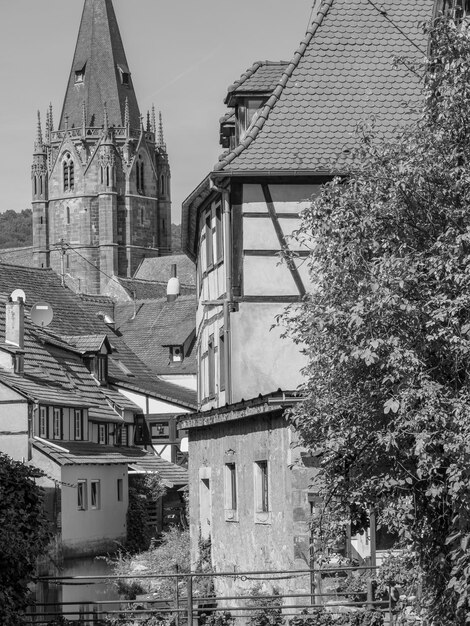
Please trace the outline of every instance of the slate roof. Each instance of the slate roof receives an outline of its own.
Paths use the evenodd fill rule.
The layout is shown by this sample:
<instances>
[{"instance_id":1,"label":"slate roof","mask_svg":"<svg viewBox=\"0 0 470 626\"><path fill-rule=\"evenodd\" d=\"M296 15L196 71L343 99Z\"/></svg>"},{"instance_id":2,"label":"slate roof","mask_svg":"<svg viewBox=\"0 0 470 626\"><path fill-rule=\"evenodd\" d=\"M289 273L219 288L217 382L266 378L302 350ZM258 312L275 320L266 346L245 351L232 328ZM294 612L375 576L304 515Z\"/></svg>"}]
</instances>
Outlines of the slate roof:
<instances>
[{"instance_id":1,"label":"slate roof","mask_svg":"<svg viewBox=\"0 0 470 626\"><path fill-rule=\"evenodd\" d=\"M122 84L121 71L129 72L127 61L117 21L111 0L85 0L81 22L70 75L61 116L59 128L64 130L66 116L69 128L82 126L83 101L86 105L88 126L102 127L104 122L104 103L107 108L109 124L119 127L124 127L124 114L126 98L128 99L130 127L134 129L140 129L140 114L131 78L128 87ZM75 84L75 71L85 69L83 84Z\"/></svg>"},{"instance_id":2,"label":"slate roof","mask_svg":"<svg viewBox=\"0 0 470 626\"><path fill-rule=\"evenodd\" d=\"M230 100L231 96L235 94L254 93L260 92L263 93L271 92L276 86L281 76L283 71L288 65L288 61L281 61L277 62L269 61L258 61L245 71L237 81L228 88L228 94L225 101L227 104Z\"/></svg>"},{"instance_id":3,"label":"slate roof","mask_svg":"<svg viewBox=\"0 0 470 626\"><path fill-rule=\"evenodd\" d=\"M60 466L77 465L105 465L126 464L133 470L138 472L157 473L168 487L188 484L188 473L186 469L169 462L156 455L136 447L117 447L88 442L77 442L61 441L58 445L43 439L35 438L33 444L34 448L52 460Z\"/></svg>"},{"instance_id":4,"label":"slate roof","mask_svg":"<svg viewBox=\"0 0 470 626\"><path fill-rule=\"evenodd\" d=\"M69 344L76 348L80 353L93 352L97 352L102 348L103 343L107 341L107 335L84 335L82 336L64 336L63 339Z\"/></svg>"},{"instance_id":5,"label":"slate roof","mask_svg":"<svg viewBox=\"0 0 470 626\"><path fill-rule=\"evenodd\" d=\"M432 18L433 0L381 0L380 6L364 0L324 0L313 20L304 39L257 119L240 144L231 152L223 156L214 169L226 173L261 172L307 172L332 173L342 161L344 151L350 149L356 141L355 134L358 124L375 120L377 131L388 137L395 127L415 118L414 107L419 106L421 79L406 66L423 59L427 51L427 43L418 23ZM407 63L394 64L398 57L406 59Z\"/></svg>"},{"instance_id":6,"label":"slate roof","mask_svg":"<svg viewBox=\"0 0 470 626\"><path fill-rule=\"evenodd\" d=\"M34 246L25 246L25 247L2 249L0 249L0 262L5 263L18 265L26 267L35 267L35 263L33 255Z\"/></svg>"},{"instance_id":7,"label":"slate roof","mask_svg":"<svg viewBox=\"0 0 470 626\"><path fill-rule=\"evenodd\" d=\"M135 273L133 278L148 281L159 281L167 283L171 276L171 265L177 264L177 274L181 285L196 286L196 270L194 262L185 254L174 255L143 259Z\"/></svg>"},{"instance_id":8,"label":"slate roof","mask_svg":"<svg viewBox=\"0 0 470 626\"><path fill-rule=\"evenodd\" d=\"M54 315L51 325L47 329L47 333L52 335L51 341L60 341L62 337L82 335L107 335L113 351L109 358L108 374L110 382L129 389L152 395L185 408L195 408L197 403L195 393L178 386L159 379L149 367L141 361L123 339L92 313L93 307L89 299L83 299L61 284L60 278L50 269L26 268L0 263L0 313L4 315L3 304L14 289L19 288L24 289L26 296L26 319L32 305L40 300L45 300L53 307Z\"/></svg>"},{"instance_id":9,"label":"slate roof","mask_svg":"<svg viewBox=\"0 0 470 626\"><path fill-rule=\"evenodd\" d=\"M166 299L140 301L133 303L117 303L115 309L115 317L118 328L124 340L134 353L156 373L161 375L176 374L195 374L197 371L196 354L191 344L195 331L197 301L195 296L181 296L176 300L170 303ZM183 345L189 341L189 351L182 362L171 362L170 358L169 345Z\"/></svg>"}]
</instances>

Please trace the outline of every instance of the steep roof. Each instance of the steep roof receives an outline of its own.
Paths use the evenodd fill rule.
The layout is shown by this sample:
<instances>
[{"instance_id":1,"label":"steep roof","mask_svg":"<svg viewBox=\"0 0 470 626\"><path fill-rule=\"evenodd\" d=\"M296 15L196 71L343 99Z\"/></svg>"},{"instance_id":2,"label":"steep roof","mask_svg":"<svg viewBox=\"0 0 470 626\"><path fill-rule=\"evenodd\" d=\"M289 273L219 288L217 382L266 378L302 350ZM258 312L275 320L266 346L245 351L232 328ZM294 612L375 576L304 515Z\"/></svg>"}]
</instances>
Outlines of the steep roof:
<instances>
[{"instance_id":1,"label":"steep roof","mask_svg":"<svg viewBox=\"0 0 470 626\"><path fill-rule=\"evenodd\" d=\"M138 301L134 303L120 303L115 306L115 319L124 340L127 344L149 368L159 375L178 374L195 374L197 370L196 356L192 343L195 333L197 300L195 296L181 296L176 300L168 303L166 299ZM169 346L185 345L187 352L182 362L171 362Z\"/></svg>"},{"instance_id":2,"label":"steep roof","mask_svg":"<svg viewBox=\"0 0 470 626\"><path fill-rule=\"evenodd\" d=\"M62 285L59 277L50 269L28 268L0 263L0 311L4 310L3 304L14 289L20 288L24 290L26 295L26 317L33 304L39 301L46 301L52 306L54 313L53 321L46 331L55 335L57 339L73 336L107 335L111 345L112 353L109 358L109 378L112 383L160 398L186 408L196 408L196 398L194 393L160 379L132 350L123 339L94 314L94 301L85 300Z\"/></svg>"},{"instance_id":3,"label":"steep roof","mask_svg":"<svg viewBox=\"0 0 470 626\"><path fill-rule=\"evenodd\" d=\"M129 105L129 120L132 128L140 129L140 114L115 13L111 0L85 0L73 61L60 121L59 129L64 129L66 117L69 128L82 126L83 114L83 104L85 102L88 126L102 127L104 122L104 105L107 109L109 124L119 127L124 127L125 102L127 97ZM83 80L77 80L77 72L83 72ZM128 75L128 85L123 78L123 74Z\"/></svg>"},{"instance_id":4,"label":"steep roof","mask_svg":"<svg viewBox=\"0 0 470 626\"><path fill-rule=\"evenodd\" d=\"M356 128L361 123L375 121L377 130L387 136L395 127L415 118L413 108L419 104L421 83L419 73L413 72L412 65L426 56L427 42L418 24L431 18L434 0L381 0L380 6L367 0L324 0L316 13L304 39L282 76L272 95L239 145L223 157L214 169L225 173L260 172L304 172L332 173L343 159L343 154L354 145Z\"/></svg>"},{"instance_id":5,"label":"steep roof","mask_svg":"<svg viewBox=\"0 0 470 626\"><path fill-rule=\"evenodd\" d=\"M185 254L174 255L151 258L144 258L135 273L134 278L147 281L152 281L167 282L171 276L171 266L176 263L177 269L177 275L182 285L196 285L196 270L194 262Z\"/></svg>"}]
</instances>

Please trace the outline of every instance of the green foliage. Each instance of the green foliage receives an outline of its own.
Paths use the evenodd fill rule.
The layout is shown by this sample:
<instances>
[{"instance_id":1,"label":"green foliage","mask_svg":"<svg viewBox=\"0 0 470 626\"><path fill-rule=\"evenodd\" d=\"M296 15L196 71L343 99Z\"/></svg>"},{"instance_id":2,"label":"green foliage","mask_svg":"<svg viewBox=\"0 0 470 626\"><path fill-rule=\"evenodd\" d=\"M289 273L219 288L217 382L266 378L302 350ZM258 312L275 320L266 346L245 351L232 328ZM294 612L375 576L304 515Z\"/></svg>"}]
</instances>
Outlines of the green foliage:
<instances>
[{"instance_id":1,"label":"green foliage","mask_svg":"<svg viewBox=\"0 0 470 626\"><path fill-rule=\"evenodd\" d=\"M268 594L263 594L260 583L252 588L249 595L253 598L247 601L250 607L249 611L251 615L248 622L249 626L281 626L286 622L282 615L282 607L283 601L278 590L274 589ZM263 597L264 595L273 596L275 597Z\"/></svg>"},{"instance_id":2,"label":"green foliage","mask_svg":"<svg viewBox=\"0 0 470 626\"><path fill-rule=\"evenodd\" d=\"M384 617L380 611L367 609L358 611L353 613L335 614L327 611L324 607L313 610L304 610L299 614L289 620L289 626L383 626L384 622Z\"/></svg>"},{"instance_id":3,"label":"green foliage","mask_svg":"<svg viewBox=\"0 0 470 626\"><path fill-rule=\"evenodd\" d=\"M32 245L32 213L31 209L26 209L20 212L16 212L12 210L8 210L0 214L0 249L28 246Z\"/></svg>"},{"instance_id":4,"label":"green foliage","mask_svg":"<svg viewBox=\"0 0 470 626\"><path fill-rule=\"evenodd\" d=\"M43 509L42 493L33 480L41 475L37 470L13 460L0 452L0 619L0 623L12 626L18 626L24 623L22 614L29 601L28 585L34 576L36 560L45 550L50 539L49 528Z\"/></svg>"},{"instance_id":5,"label":"green foliage","mask_svg":"<svg viewBox=\"0 0 470 626\"><path fill-rule=\"evenodd\" d=\"M177 252L181 252L182 247L181 236L181 224L175 224L171 223L171 235L172 251L173 253Z\"/></svg>"},{"instance_id":6,"label":"green foliage","mask_svg":"<svg viewBox=\"0 0 470 626\"><path fill-rule=\"evenodd\" d=\"M441 21L430 32L433 56L424 67L424 109L418 122L386 144L369 131L363 131L363 142L351 165L350 176L334 179L305 213L298 238L311 248L309 264L313 288L299 309L291 309L286 320L292 334L307 354L305 401L293 410L292 419L307 446L322 451L321 482L326 513L316 529L318 545L326 546L341 536L350 520L359 528L370 505L376 508L380 523L399 535L399 544L416 556L416 563L422 571L423 608L430 619L441 626L465 624L470 611L470 332L470 98L470 39L467 31Z\"/></svg>"},{"instance_id":7,"label":"green foliage","mask_svg":"<svg viewBox=\"0 0 470 626\"><path fill-rule=\"evenodd\" d=\"M206 616L205 614L201 615L199 621L201 624L201 618L203 618L202 622L203 622L205 626L233 626L235 622L235 618L233 617L231 612L227 611L216 611Z\"/></svg>"},{"instance_id":8,"label":"green foliage","mask_svg":"<svg viewBox=\"0 0 470 626\"><path fill-rule=\"evenodd\" d=\"M129 503L127 515L127 538L126 549L132 553L148 549L154 537L154 533L149 523L150 521L148 506L152 502L154 502L164 495L165 489L159 477L155 475L136 475L131 478L129 484Z\"/></svg>"},{"instance_id":9,"label":"green foliage","mask_svg":"<svg viewBox=\"0 0 470 626\"><path fill-rule=\"evenodd\" d=\"M158 543L153 542L149 550L136 555L126 554L120 554L114 562L114 575L121 576L136 575L133 579L118 581L119 592L132 601L138 594L158 593L161 598L174 598L176 587L176 580L172 578L158 578L159 575L168 574L177 572L183 574L190 571L189 536L189 530L181 530L177 527L173 527L163 533ZM155 578L139 579L139 574L155 574ZM185 583L183 579L179 584L182 592Z\"/></svg>"}]
</instances>

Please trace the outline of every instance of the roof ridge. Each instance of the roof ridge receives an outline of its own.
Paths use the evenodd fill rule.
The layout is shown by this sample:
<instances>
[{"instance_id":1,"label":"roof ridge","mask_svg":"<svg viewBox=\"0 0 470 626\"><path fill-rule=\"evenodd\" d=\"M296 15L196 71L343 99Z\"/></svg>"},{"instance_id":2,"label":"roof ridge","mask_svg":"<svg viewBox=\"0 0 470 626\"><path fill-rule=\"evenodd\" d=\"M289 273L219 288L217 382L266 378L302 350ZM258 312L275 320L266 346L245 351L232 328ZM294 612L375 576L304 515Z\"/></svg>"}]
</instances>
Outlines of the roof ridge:
<instances>
[{"instance_id":1,"label":"roof ridge","mask_svg":"<svg viewBox=\"0 0 470 626\"><path fill-rule=\"evenodd\" d=\"M8 263L5 262L0 259L0 266L5 266L9 268L15 268L24 270L29 272L31 271L48 272L53 273L53 272L52 268L48 267L36 267L32 266L32 267L18 264ZM0 251L0 255L1 257L1 253Z\"/></svg>"},{"instance_id":2,"label":"roof ridge","mask_svg":"<svg viewBox=\"0 0 470 626\"><path fill-rule=\"evenodd\" d=\"M307 30L306 35L295 52L292 59L280 78L279 83L260 112L256 121L240 143L239 145L226 155L214 166L214 171L218 171L222 170L244 151L257 137L269 117L270 113L280 98L286 86L294 71L298 66L314 36L335 0L324 0Z\"/></svg>"}]
</instances>

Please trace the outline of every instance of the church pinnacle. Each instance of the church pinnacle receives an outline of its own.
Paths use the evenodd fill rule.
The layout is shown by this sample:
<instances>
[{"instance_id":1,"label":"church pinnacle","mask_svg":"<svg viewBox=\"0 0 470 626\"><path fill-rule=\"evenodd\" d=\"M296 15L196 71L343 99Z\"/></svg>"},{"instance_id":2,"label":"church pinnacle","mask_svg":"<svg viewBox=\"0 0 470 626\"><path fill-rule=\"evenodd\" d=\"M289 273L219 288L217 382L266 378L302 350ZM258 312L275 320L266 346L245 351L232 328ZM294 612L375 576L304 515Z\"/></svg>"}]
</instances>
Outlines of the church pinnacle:
<instances>
[{"instance_id":1,"label":"church pinnacle","mask_svg":"<svg viewBox=\"0 0 470 626\"><path fill-rule=\"evenodd\" d=\"M126 101L128 101L130 128L139 128L140 114L130 72L113 6L111 0L85 0L77 42L60 121L59 129L65 129L67 120L68 128L81 128L83 123L83 103L85 103L89 127L102 127L104 123L104 112L106 103L109 126L124 127Z\"/></svg>"}]
</instances>

